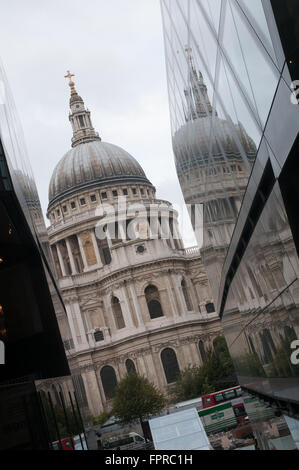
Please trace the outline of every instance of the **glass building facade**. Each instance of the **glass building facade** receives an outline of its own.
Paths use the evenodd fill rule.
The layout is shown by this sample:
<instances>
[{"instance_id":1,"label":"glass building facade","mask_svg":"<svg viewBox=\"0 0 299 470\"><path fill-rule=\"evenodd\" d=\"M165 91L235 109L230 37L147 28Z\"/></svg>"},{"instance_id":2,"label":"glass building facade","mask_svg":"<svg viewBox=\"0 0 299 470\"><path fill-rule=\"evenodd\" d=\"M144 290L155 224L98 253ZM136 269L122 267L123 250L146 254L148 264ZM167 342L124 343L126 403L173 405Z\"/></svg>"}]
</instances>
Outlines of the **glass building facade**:
<instances>
[{"instance_id":1,"label":"glass building facade","mask_svg":"<svg viewBox=\"0 0 299 470\"><path fill-rule=\"evenodd\" d=\"M299 241L298 224L299 176L298 151L299 109L296 97L296 82L299 78L298 28L299 14L298 1L255 0L161 0L173 146L178 177L186 203L190 205L190 214L210 282L217 310L222 320L223 328L240 383L244 389L273 408L276 420L275 433L264 418L254 420L255 432L261 448L293 448L298 430L299 406L299 367L292 356L294 343L299 337L299 264L298 255ZM283 441L291 431L294 440Z\"/></svg>"},{"instance_id":2,"label":"glass building facade","mask_svg":"<svg viewBox=\"0 0 299 470\"><path fill-rule=\"evenodd\" d=\"M42 213L39 198L27 155L24 140L10 89L2 65L0 65L0 259L0 450L48 449L54 448L50 443L61 440L62 438L82 433L81 442L73 442L79 449L81 444L86 447L85 425L89 418L84 386L81 376L71 377L68 364L57 321L57 315L67 315L53 275L52 261L47 232ZM46 383L50 379L51 386Z\"/></svg>"}]
</instances>

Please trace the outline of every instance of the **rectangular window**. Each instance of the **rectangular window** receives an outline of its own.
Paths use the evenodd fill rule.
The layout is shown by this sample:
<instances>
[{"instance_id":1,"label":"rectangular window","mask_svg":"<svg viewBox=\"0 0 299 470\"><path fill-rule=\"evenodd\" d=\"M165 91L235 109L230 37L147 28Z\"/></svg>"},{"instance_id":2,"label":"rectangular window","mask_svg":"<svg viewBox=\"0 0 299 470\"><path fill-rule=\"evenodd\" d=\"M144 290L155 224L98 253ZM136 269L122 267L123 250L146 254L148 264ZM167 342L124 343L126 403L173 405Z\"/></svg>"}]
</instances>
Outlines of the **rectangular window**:
<instances>
[{"instance_id":1,"label":"rectangular window","mask_svg":"<svg viewBox=\"0 0 299 470\"><path fill-rule=\"evenodd\" d=\"M71 208L74 209L76 208L76 203L75 202L71 202Z\"/></svg>"},{"instance_id":2,"label":"rectangular window","mask_svg":"<svg viewBox=\"0 0 299 470\"><path fill-rule=\"evenodd\" d=\"M91 195L90 198L91 202L95 202L97 200L96 195Z\"/></svg>"},{"instance_id":3,"label":"rectangular window","mask_svg":"<svg viewBox=\"0 0 299 470\"><path fill-rule=\"evenodd\" d=\"M107 200L107 194L108 193L105 192L101 193L101 198L105 200L106 198Z\"/></svg>"},{"instance_id":4,"label":"rectangular window","mask_svg":"<svg viewBox=\"0 0 299 470\"><path fill-rule=\"evenodd\" d=\"M63 208L63 210L66 214L67 210L67 206L64 205Z\"/></svg>"},{"instance_id":5,"label":"rectangular window","mask_svg":"<svg viewBox=\"0 0 299 470\"><path fill-rule=\"evenodd\" d=\"M233 399L231 398L235 398L236 394L235 395L235 390L231 390L231 391L224 392L224 394L223 394L225 399L228 400Z\"/></svg>"},{"instance_id":6,"label":"rectangular window","mask_svg":"<svg viewBox=\"0 0 299 470\"><path fill-rule=\"evenodd\" d=\"M137 194L137 189L136 188L132 188L132 192L134 196Z\"/></svg>"},{"instance_id":7,"label":"rectangular window","mask_svg":"<svg viewBox=\"0 0 299 470\"><path fill-rule=\"evenodd\" d=\"M102 331L96 331L94 334L94 336L95 342L99 342L104 340L104 336Z\"/></svg>"},{"instance_id":8,"label":"rectangular window","mask_svg":"<svg viewBox=\"0 0 299 470\"><path fill-rule=\"evenodd\" d=\"M128 190L127 189L123 189L123 195L126 195L124 196L128 195Z\"/></svg>"},{"instance_id":9,"label":"rectangular window","mask_svg":"<svg viewBox=\"0 0 299 470\"><path fill-rule=\"evenodd\" d=\"M113 197L117 197L118 195L118 194L117 190L114 190L112 191Z\"/></svg>"},{"instance_id":10,"label":"rectangular window","mask_svg":"<svg viewBox=\"0 0 299 470\"><path fill-rule=\"evenodd\" d=\"M81 198L80 200L80 204L82 205L86 205L86 203L85 198Z\"/></svg>"},{"instance_id":11,"label":"rectangular window","mask_svg":"<svg viewBox=\"0 0 299 470\"><path fill-rule=\"evenodd\" d=\"M215 395L214 398L216 403L220 403L220 402L224 401L224 398L222 393Z\"/></svg>"}]
</instances>

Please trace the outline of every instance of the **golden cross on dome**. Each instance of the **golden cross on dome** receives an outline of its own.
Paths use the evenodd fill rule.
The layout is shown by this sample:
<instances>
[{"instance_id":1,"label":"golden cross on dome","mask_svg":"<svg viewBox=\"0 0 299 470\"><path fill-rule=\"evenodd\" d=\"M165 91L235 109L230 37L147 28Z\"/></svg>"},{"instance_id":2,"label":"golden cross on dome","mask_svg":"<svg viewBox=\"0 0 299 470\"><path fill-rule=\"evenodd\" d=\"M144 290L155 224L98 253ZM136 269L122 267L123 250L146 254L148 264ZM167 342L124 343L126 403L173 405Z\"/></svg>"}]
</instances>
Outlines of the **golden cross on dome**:
<instances>
[{"instance_id":1,"label":"golden cross on dome","mask_svg":"<svg viewBox=\"0 0 299 470\"><path fill-rule=\"evenodd\" d=\"M67 76L66 74L65 78L69 78L69 83L72 83L72 77L76 76L75 75L70 73L70 71L67 71Z\"/></svg>"}]
</instances>

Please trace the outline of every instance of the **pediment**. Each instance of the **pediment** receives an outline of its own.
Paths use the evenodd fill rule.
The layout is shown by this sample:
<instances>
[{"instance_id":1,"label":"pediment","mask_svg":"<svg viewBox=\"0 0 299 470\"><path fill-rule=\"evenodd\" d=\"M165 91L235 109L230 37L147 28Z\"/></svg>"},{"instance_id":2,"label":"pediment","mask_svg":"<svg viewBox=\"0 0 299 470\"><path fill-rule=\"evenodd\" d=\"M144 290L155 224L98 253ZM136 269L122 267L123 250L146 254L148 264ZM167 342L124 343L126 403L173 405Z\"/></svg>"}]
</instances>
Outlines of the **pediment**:
<instances>
[{"instance_id":1,"label":"pediment","mask_svg":"<svg viewBox=\"0 0 299 470\"><path fill-rule=\"evenodd\" d=\"M102 300L101 300L98 298L91 298L86 301L81 303L81 307L85 309L83 310L91 309L89 308L101 307L103 304Z\"/></svg>"}]
</instances>

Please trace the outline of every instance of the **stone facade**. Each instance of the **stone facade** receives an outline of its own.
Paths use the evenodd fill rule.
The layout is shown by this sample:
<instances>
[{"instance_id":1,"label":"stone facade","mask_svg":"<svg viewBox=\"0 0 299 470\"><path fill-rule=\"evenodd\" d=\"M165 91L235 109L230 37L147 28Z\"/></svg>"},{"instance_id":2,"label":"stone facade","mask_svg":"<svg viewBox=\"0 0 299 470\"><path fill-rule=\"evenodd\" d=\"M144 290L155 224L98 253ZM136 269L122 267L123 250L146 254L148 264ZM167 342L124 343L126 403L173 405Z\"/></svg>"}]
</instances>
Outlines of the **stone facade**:
<instances>
[{"instance_id":1,"label":"stone facade","mask_svg":"<svg viewBox=\"0 0 299 470\"><path fill-rule=\"evenodd\" d=\"M169 202L157 200L154 187L139 170L138 164L131 156L135 175L129 177L123 169L123 174L113 171L115 164L113 157L109 157L109 162L101 156L110 144L103 144L97 134L91 145L91 131L85 143L82 130L78 147L85 165L83 177L80 168L75 169L81 176L73 187L63 187L63 181L70 181L71 175L59 174L59 194L52 177L48 213L51 224L48 231L56 272L66 311L58 313L58 321L73 376L82 376L89 409L94 416L109 408L116 383L123 378L132 367L140 374L145 376L161 390L166 393L173 379L170 375L165 354L171 357L175 368L182 370L192 365L200 365L203 361L199 347L200 340L206 349L212 346L213 339L221 333L220 322L214 310L209 286L198 248L185 249L179 234L177 214ZM87 167L90 152L94 152L105 167L105 175L86 182L85 175L92 173L94 162ZM128 227L135 220L130 210L137 204L142 205L145 213L134 226L135 237L127 237ZM117 223L113 226L112 216L104 217L102 211L104 203L113 207ZM150 219L153 208L156 212L156 237L151 231ZM74 85L72 81L71 111L74 115ZM120 204L120 196L127 206L125 211ZM107 165L111 165L112 173L107 177ZM62 168L64 172L70 171L69 163ZM80 103L79 112L84 114L85 107ZM108 235L104 238L98 237L103 231ZM116 230L115 236L110 236L114 226ZM88 124L92 124L88 113ZM76 123L87 121L76 119ZM166 222L166 236L164 218Z\"/></svg>"}]
</instances>

